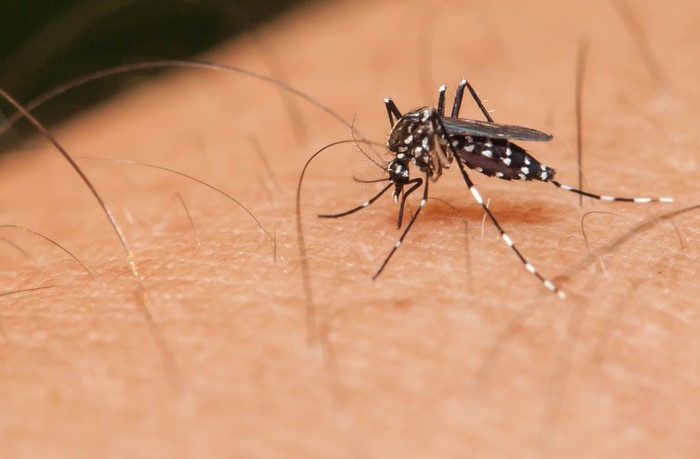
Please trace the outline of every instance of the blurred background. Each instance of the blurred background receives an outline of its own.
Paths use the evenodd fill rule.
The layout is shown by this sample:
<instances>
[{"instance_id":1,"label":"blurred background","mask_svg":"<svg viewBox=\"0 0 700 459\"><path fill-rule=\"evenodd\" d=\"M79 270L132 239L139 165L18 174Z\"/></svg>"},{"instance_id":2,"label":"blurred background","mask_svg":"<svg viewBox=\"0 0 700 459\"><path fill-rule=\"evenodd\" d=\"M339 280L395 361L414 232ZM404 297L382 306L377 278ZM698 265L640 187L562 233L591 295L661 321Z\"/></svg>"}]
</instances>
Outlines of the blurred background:
<instances>
[{"instance_id":1,"label":"blurred background","mask_svg":"<svg viewBox=\"0 0 700 459\"><path fill-rule=\"evenodd\" d=\"M0 43L0 86L23 104L57 85L86 74L118 65L154 60L191 58L225 40L251 30L304 0L12 0L5 0L0 7L2 22L2 39ZM114 94L121 89L147 77L142 71L124 76L103 79L89 84L67 97L61 97L35 112L42 122L51 125ZM20 123L0 137L0 146L4 147L22 140L35 132L28 124ZM0 106L0 117L5 118L15 111L3 102Z\"/></svg>"}]
</instances>

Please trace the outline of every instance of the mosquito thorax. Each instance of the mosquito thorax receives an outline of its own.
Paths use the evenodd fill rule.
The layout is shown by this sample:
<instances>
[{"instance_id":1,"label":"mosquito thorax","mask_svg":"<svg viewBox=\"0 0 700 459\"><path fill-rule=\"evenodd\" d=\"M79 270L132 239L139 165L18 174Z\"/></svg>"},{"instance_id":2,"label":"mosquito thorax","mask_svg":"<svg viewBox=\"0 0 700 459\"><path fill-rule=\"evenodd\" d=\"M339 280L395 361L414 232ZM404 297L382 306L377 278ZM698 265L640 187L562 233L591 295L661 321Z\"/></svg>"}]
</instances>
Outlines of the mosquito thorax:
<instances>
[{"instance_id":1,"label":"mosquito thorax","mask_svg":"<svg viewBox=\"0 0 700 459\"><path fill-rule=\"evenodd\" d=\"M396 154L398 159L402 159L406 157L419 157L430 151L433 146L433 139L435 132L431 118L432 108L423 108L418 110L408 113L399 118L393 127L387 143L389 150Z\"/></svg>"}]
</instances>

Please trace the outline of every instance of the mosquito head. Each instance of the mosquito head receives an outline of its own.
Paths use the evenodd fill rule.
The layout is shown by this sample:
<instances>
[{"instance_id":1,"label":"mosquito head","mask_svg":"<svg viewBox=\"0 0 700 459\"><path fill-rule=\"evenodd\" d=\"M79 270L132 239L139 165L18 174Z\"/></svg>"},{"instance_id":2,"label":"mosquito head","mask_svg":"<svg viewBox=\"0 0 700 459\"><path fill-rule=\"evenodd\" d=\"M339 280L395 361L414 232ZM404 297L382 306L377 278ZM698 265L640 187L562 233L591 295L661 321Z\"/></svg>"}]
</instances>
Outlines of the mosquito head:
<instances>
[{"instance_id":1,"label":"mosquito head","mask_svg":"<svg viewBox=\"0 0 700 459\"><path fill-rule=\"evenodd\" d=\"M409 174L409 165L408 161L395 159L388 164L387 169L390 181L395 184L402 183L406 183L410 179Z\"/></svg>"}]
</instances>

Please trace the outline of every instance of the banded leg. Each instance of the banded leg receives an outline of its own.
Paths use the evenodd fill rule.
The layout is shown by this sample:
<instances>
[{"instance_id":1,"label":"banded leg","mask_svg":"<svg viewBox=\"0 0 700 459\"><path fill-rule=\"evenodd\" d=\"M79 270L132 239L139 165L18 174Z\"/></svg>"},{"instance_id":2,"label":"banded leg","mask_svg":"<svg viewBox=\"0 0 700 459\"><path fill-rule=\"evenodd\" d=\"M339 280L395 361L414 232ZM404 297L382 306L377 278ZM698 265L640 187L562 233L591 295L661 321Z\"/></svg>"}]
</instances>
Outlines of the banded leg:
<instances>
[{"instance_id":1,"label":"banded leg","mask_svg":"<svg viewBox=\"0 0 700 459\"><path fill-rule=\"evenodd\" d=\"M380 192L369 200L359 206L344 212L337 214L323 214L317 216L320 218L337 218L345 216L356 212L367 207L376 201L380 197L389 189L395 184L390 183L383 188Z\"/></svg>"},{"instance_id":2,"label":"banded leg","mask_svg":"<svg viewBox=\"0 0 700 459\"><path fill-rule=\"evenodd\" d=\"M483 200L467 173L465 164L455 155L458 163L464 180L477 203L481 205L486 214L498 230L503 240L514 252L523 264L526 269L541 281L546 288L556 294L561 299L566 299L566 293L557 287L553 282L541 275L537 269L529 262L515 245L511 239L498 222L493 214ZM457 114L452 117L458 116L465 85L469 90L470 94L475 101L485 117L489 122L493 122L492 118L476 92L466 79L463 79L458 88L453 109L453 114L456 110Z\"/></svg>"},{"instance_id":3,"label":"banded leg","mask_svg":"<svg viewBox=\"0 0 700 459\"><path fill-rule=\"evenodd\" d=\"M669 197L636 197L632 198L611 196L607 195L599 195L591 193L566 185L560 183L555 180L547 180L557 187L576 194L592 198L598 200L612 202L623 202L646 203L658 202L669 203L673 202L673 198ZM465 79L461 81L467 86L472 96L488 121L493 123L493 119L483 105L480 99L473 88ZM457 104L457 97L454 103ZM460 87L463 86L461 82Z\"/></svg>"},{"instance_id":4,"label":"banded leg","mask_svg":"<svg viewBox=\"0 0 700 459\"><path fill-rule=\"evenodd\" d=\"M550 180L548 181L557 187L576 194L592 198L598 200L612 202L622 202L645 203L657 202L670 203L674 201L672 197L636 197L632 198L626 197L621 197L605 195L599 195L574 188L570 186L560 183L555 180Z\"/></svg>"},{"instance_id":5,"label":"banded leg","mask_svg":"<svg viewBox=\"0 0 700 459\"><path fill-rule=\"evenodd\" d=\"M427 172L424 183L424 188L423 197L420 202L419 207L413 215L404 231L399 238L385 259L376 273L372 277L373 280L379 276L385 268L391 258L398 249L423 208L427 202L428 196L429 175Z\"/></svg>"},{"instance_id":6,"label":"banded leg","mask_svg":"<svg viewBox=\"0 0 700 459\"><path fill-rule=\"evenodd\" d=\"M540 280L546 288L554 293L561 299L566 299L566 293L560 289L551 281L543 276L539 272L524 256L498 222L493 214L486 205L481 196L468 175L466 170L466 166L459 157L455 157L459 165L463 177L470 191L474 198L481 207L497 229L505 243L510 247L520 260L528 271Z\"/></svg>"},{"instance_id":7,"label":"banded leg","mask_svg":"<svg viewBox=\"0 0 700 459\"><path fill-rule=\"evenodd\" d=\"M566 298L566 293L557 287L553 282L541 275L537 269L529 262L515 245L512 240L503 229L484 201L468 174L466 169L467 167L454 150L451 141L448 141L449 148L453 150L453 154L459 166L460 171L469 190L476 201L482 208L499 232L504 241L513 251L524 265L525 269L539 279L546 288L554 293L562 300ZM447 138L447 132L440 118L437 116L437 124L443 132Z\"/></svg>"}]
</instances>

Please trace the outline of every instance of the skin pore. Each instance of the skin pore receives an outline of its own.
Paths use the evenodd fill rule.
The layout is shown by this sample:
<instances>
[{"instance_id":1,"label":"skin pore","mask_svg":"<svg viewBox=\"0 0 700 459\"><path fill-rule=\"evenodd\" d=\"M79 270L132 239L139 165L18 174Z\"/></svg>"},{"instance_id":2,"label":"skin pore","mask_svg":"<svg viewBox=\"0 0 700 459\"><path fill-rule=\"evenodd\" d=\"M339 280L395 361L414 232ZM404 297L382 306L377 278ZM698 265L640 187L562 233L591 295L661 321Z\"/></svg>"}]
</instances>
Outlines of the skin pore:
<instances>
[{"instance_id":1,"label":"skin pore","mask_svg":"<svg viewBox=\"0 0 700 459\"><path fill-rule=\"evenodd\" d=\"M384 143L390 129L382 99L390 95L402 112L436 103L438 85L448 84L448 100L462 77L470 79L498 123L524 125L554 134L553 142L520 144L557 171L560 182L576 186L574 87L578 43L586 36L589 53L583 96L584 177L587 191L626 196L675 196L676 204L662 205L592 203L545 183L506 182L470 174L491 210L530 262L569 293L561 302L526 271L473 200L454 165L430 188L431 200L383 274L375 282L370 279L400 234L395 228L397 207L387 195L356 215L325 221L315 215L341 212L367 201L381 186L352 182L382 178L384 173L350 145L329 149L309 166L300 196L317 341L310 345L295 219L295 190L304 161L325 144L350 138L348 128L314 106L296 99L307 135L299 138L276 88L238 75L189 70L162 77L53 130L96 187L121 226L134 254L137 277L105 216L81 180L43 138L0 160L0 199L3 222L35 230L66 247L90 269L92 275L46 240L16 229L2 228L2 291L28 290L0 297L0 457L694 457L699 451L698 360L697 212L653 225L611 250L604 249L646 218L695 204L697 92L697 6L688 0L669 10L650 4L633 9L651 44L645 53L613 3L539 1L510 5L384 1L310 5L262 30L280 56L291 84L354 123L365 138ZM204 59L266 73L257 47L244 42L230 44ZM235 203L196 182L162 170L94 158L114 158L159 165L191 175L225 191L247 207L272 237ZM479 111L466 96L461 116L481 119ZM374 147L382 162L386 150Z\"/></svg>"}]
</instances>

